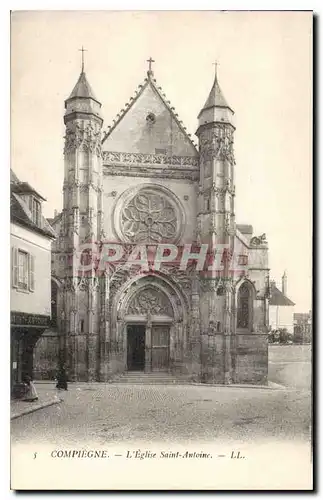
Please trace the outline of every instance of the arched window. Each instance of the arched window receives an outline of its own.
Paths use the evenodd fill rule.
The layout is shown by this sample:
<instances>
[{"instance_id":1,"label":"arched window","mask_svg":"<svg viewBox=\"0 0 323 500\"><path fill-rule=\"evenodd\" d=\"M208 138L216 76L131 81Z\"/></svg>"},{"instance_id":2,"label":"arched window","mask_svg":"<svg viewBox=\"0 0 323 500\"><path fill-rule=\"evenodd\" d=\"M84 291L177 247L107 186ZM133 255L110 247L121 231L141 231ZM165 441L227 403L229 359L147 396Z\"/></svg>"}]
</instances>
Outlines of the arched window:
<instances>
[{"instance_id":1,"label":"arched window","mask_svg":"<svg viewBox=\"0 0 323 500\"><path fill-rule=\"evenodd\" d=\"M250 329L252 324L252 293L249 283L243 283L240 287L238 291L237 308L237 328L246 329Z\"/></svg>"},{"instance_id":2,"label":"arched window","mask_svg":"<svg viewBox=\"0 0 323 500\"><path fill-rule=\"evenodd\" d=\"M57 327L57 305L58 291L58 287L56 282L52 279L51 282L51 326L53 327Z\"/></svg>"}]
</instances>

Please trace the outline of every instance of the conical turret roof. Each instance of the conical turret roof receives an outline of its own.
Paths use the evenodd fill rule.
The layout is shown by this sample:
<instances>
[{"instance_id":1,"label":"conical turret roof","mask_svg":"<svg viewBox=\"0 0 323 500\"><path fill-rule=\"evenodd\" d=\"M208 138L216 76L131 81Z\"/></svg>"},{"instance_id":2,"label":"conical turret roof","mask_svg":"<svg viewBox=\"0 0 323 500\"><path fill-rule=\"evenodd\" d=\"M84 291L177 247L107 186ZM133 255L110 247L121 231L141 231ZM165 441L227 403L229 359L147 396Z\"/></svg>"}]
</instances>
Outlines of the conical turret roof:
<instances>
[{"instance_id":1,"label":"conical turret roof","mask_svg":"<svg viewBox=\"0 0 323 500\"><path fill-rule=\"evenodd\" d=\"M69 99L76 98L90 98L98 102L99 102L94 93L86 77L86 73L82 71L74 88L72 92L69 97Z\"/></svg>"},{"instance_id":2,"label":"conical turret roof","mask_svg":"<svg viewBox=\"0 0 323 500\"><path fill-rule=\"evenodd\" d=\"M205 103L198 116L198 118L201 116L202 112L211 108L217 107L230 109L233 112L232 108L229 106L223 94L218 82L217 75L215 75L215 77L214 82L208 97Z\"/></svg>"}]
</instances>

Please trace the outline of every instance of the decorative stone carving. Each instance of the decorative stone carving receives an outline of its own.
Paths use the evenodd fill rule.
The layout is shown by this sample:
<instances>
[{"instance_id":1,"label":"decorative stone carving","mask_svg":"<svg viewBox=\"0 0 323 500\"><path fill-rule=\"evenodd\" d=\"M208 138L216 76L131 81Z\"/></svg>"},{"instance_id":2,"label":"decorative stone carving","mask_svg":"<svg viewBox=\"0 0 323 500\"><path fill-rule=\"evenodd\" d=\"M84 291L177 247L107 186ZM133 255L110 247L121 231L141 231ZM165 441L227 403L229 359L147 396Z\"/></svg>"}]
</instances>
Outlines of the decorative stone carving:
<instances>
[{"instance_id":1,"label":"decorative stone carving","mask_svg":"<svg viewBox=\"0 0 323 500\"><path fill-rule=\"evenodd\" d=\"M140 190L135 196L125 203L121 213L121 230L126 240L136 242L150 243L163 242L171 242L177 239L179 228L179 223L174 203L163 193L150 188Z\"/></svg>"},{"instance_id":2,"label":"decorative stone carving","mask_svg":"<svg viewBox=\"0 0 323 500\"><path fill-rule=\"evenodd\" d=\"M217 124L216 128L208 128L203 131L200 138L201 150L201 156L204 161L212 160L217 159L221 161L225 160L233 165L235 164L233 146L233 129L224 124Z\"/></svg>"},{"instance_id":3,"label":"decorative stone carving","mask_svg":"<svg viewBox=\"0 0 323 500\"><path fill-rule=\"evenodd\" d=\"M210 234L216 235L217 234L216 223L216 215L213 213L211 216L210 222L209 233Z\"/></svg>"},{"instance_id":4,"label":"decorative stone carving","mask_svg":"<svg viewBox=\"0 0 323 500\"><path fill-rule=\"evenodd\" d=\"M160 154L129 153L115 152L104 151L102 155L103 157L103 161L109 164L135 164L162 165L185 166L193 166L198 167L199 162L197 157L191 156L171 156Z\"/></svg>"},{"instance_id":5,"label":"decorative stone carving","mask_svg":"<svg viewBox=\"0 0 323 500\"><path fill-rule=\"evenodd\" d=\"M79 226L79 212L78 208L74 207L73 208L72 210L73 214L73 233L74 233L78 234Z\"/></svg>"},{"instance_id":6,"label":"decorative stone carving","mask_svg":"<svg viewBox=\"0 0 323 500\"><path fill-rule=\"evenodd\" d=\"M202 228L202 222L200 217L198 215L197 219L196 230L196 239L199 244L201 240Z\"/></svg>"},{"instance_id":7,"label":"decorative stone carving","mask_svg":"<svg viewBox=\"0 0 323 500\"><path fill-rule=\"evenodd\" d=\"M162 272L169 275L175 283L177 283L181 289L185 290L186 292L191 291L192 286L193 272L193 266L188 266L186 270L182 271L176 266L168 265L162 267Z\"/></svg>"},{"instance_id":8,"label":"decorative stone carving","mask_svg":"<svg viewBox=\"0 0 323 500\"><path fill-rule=\"evenodd\" d=\"M146 315L149 311L149 314L154 315L162 315L173 316L173 310L168 298L164 293L153 288L146 288L141 291L139 291L131 301L128 307L128 314L141 315Z\"/></svg>"},{"instance_id":9,"label":"decorative stone carving","mask_svg":"<svg viewBox=\"0 0 323 500\"><path fill-rule=\"evenodd\" d=\"M201 276L200 281L200 289L204 292L208 292L210 291L215 292L217 289L220 283L221 278L202 278Z\"/></svg>"},{"instance_id":10,"label":"decorative stone carving","mask_svg":"<svg viewBox=\"0 0 323 500\"><path fill-rule=\"evenodd\" d=\"M233 214L229 213L226 213L225 216L225 230L227 234L232 236L233 235L235 234L235 227L234 223Z\"/></svg>"},{"instance_id":11,"label":"decorative stone carving","mask_svg":"<svg viewBox=\"0 0 323 500\"><path fill-rule=\"evenodd\" d=\"M219 329L218 328L218 323L220 322L215 323L212 319L209 324L208 332L206 333L210 336L212 336L216 335Z\"/></svg>"},{"instance_id":12,"label":"decorative stone carving","mask_svg":"<svg viewBox=\"0 0 323 500\"><path fill-rule=\"evenodd\" d=\"M131 268L124 268L122 264L115 268L110 264L110 271L108 280L109 284L109 290L110 298L115 294L117 290L119 290L124 283L133 277L140 273L140 269L136 269L133 265Z\"/></svg>"},{"instance_id":13,"label":"decorative stone carving","mask_svg":"<svg viewBox=\"0 0 323 500\"><path fill-rule=\"evenodd\" d=\"M251 238L250 243L251 247L252 246L266 245L268 243L266 238L266 234L265 233L260 236Z\"/></svg>"},{"instance_id":14,"label":"decorative stone carving","mask_svg":"<svg viewBox=\"0 0 323 500\"><path fill-rule=\"evenodd\" d=\"M152 178L150 177L165 179L165 178L172 179L186 180L192 182L198 181L199 177L199 169L197 168L181 167L180 169L173 167L169 167L169 169L162 169L157 166L151 166L151 165L146 168L142 166L138 166L135 171L129 168L129 165L104 165L104 175L115 176L129 177L133 177Z\"/></svg>"},{"instance_id":15,"label":"decorative stone carving","mask_svg":"<svg viewBox=\"0 0 323 500\"><path fill-rule=\"evenodd\" d=\"M83 120L77 120L67 124L66 131L64 151L64 155L68 153L73 152L77 149L93 153L100 157L102 153L101 148L101 130L99 125L91 122L87 123Z\"/></svg>"}]
</instances>

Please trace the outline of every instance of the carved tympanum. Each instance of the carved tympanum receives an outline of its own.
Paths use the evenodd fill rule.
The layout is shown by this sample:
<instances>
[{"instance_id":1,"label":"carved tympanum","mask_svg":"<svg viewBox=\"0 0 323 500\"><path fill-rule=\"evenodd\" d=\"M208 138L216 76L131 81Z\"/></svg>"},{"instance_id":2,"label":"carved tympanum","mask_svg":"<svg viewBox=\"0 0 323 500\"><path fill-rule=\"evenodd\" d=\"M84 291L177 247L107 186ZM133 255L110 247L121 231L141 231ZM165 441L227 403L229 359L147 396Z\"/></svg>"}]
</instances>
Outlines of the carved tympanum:
<instances>
[{"instance_id":1,"label":"carved tympanum","mask_svg":"<svg viewBox=\"0 0 323 500\"><path fill-rule=\"evenodd\" d=\"M128 307L128 314L141 315L145 315L148 313L154 315L162 315L173 316L173 310L169 300L165 294L161 291L151 288L146 288L137 293L131 301Z\"/></svg>"}]
</instances>

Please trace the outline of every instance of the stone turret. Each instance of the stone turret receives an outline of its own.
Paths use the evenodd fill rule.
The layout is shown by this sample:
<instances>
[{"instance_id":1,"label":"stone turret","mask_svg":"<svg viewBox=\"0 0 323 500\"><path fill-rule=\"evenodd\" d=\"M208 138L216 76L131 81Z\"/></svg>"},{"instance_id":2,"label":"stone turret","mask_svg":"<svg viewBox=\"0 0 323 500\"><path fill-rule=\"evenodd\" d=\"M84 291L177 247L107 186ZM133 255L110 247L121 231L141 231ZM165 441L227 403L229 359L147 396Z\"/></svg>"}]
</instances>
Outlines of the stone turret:
<instances>
[{"instance_id":1,"label":"stone turret","mask_svg":"<svg viewBox=\"0 0 323 500\"><path fill-rule=\"evenodd\" d=\"M223 95L218 82L217 74L215 73L214 83L204 106L197 117L199 125L196 134L199 140L200 160L200 174L197 225L197 240L201 243L208 243L211 253L219 252L226 257L233 251L235 230L234 197L235 192L234 181L234 171L233 136L235 128L233 124L233 111L229 106ZM205 354L202 360L213 359L217 360L215 364L221 366L222 374L216 373L220 368L208 363L202 364L202 370L205 380L216 380L223 376L222 383L230 383L232 379L232 364L231 360L229 336L234 329L232 313L233 301L231 282L232 278L228 269L229 263L225 258L223 264L223 269L209 271L207 279L201 282L202 291L200 298L201 308L208 304L208 315L202 315L202 350ZM209 335L214 336L215 342L210 348ZM214 351L214 344L218 346Z\"/></svg>"},{"instance_id":2,"label":"stone turret","mask_svg":"<svg viewBox=\"0 0 323 500\"><path fill-rule=\"evenodd\" d=\"M196 134L199 139L200 158L199 209L198 225L201 229L200 234L200 240L207 243L227 243L230 236L234 236L235 228L234 205L234 171L233 136L235 128L233 124L233 117L234 113L227 103L223 95L218 82L217 73L206 103L198 115L199 125Z\"/></svg>"},{"instance_id":3,"label":"stone turret","mask_svg":"<svg viewBox=\"0 0 323 500\"><path fill-rule=\"evenodd\" d=\"M84 64L82 64L82 70L77 82L70 96L65 102L65 110L64 121L66 128L64 154L65 175L64 173L62 227L61 231L63 251L65 255L65 268L61 271L65 289L64 308L62 315L65 319L64 343L65 357L71 379L76 378L76 374L84 380L93 380L97 377L96 370L97 362L96 357L99 334L98 307L99 293L96 286L96 279L93 272L88 273L86 278L80 276L79 261L80 250L85 243L88 247L95 247L95 242L100 239L102 228L102 201L103 197L102 176L101 133L103 121L101 114L101 104L95 96L84 72Z\"/></svg>"}]
</instances>

